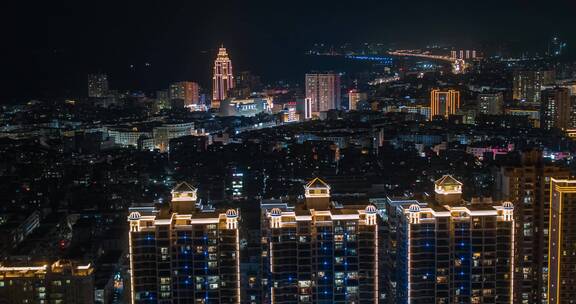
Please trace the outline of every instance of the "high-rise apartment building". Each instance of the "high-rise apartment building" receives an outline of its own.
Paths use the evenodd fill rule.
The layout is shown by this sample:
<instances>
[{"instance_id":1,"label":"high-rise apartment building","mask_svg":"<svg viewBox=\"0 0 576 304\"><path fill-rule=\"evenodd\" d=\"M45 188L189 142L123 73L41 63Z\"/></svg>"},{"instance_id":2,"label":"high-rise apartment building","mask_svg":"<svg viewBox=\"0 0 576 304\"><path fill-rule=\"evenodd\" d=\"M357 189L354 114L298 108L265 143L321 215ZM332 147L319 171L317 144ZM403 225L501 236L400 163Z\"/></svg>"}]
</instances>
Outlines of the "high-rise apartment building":
<instances>
[{"instance_id":1,"label":"high-rise apartment building","mask_svg":"<svg viewBox=\"0 0 576 304\"><path fill-rule=\"evenodd\" d=\"M534 103L539 103L541 100L541 94L542 86L554 84L555 78L555 73L551 70L520 70L513 73L513 98L516 100Z\"/></svg>"},{"instance_id":2,"label":"high-rise apartment building","mask_svg":"<svg viewBox=\"0 0 576 304\"><path fill-rule=\"evenodd\" d=\"M498 92L496 93L482 93L478 95L478 113L482 114L493 115L499 115L503 113L503 109L504 97L502 92Z\"/></svg>"},{"instance_id":3,"label":"high-rise apartment building","mask_svg":"<svg viewBox=\"0 0 576 304\"><path fill-rule=\"evenodd\" d=\"M103 97L107 97L109 92L109 87L108 78L106 74L97 73L99 74L88 74L88 97L98 98Z\"/></svg>"},{"instance_id":4,"label":"high-rise apartment building","mask_svg":"<svg viewBox=\"0 0 576 304\"><path fill-rule=\"evenodd\" d=\"M154 210L140 211L133 210L128 218L130 228L129 235L129 249L131 276L131 289L132 303L240 303L240 274L238 212L234 209L222 211L202 207L197 201L197 190L186 183L180 183L173 189L171 203Z\"/></svg>"},{"instance_id":5,"label":"high-rise apartment building","mask_svg":"<svg viewBox=\"0 0 576 304\"><path fill-rule=\"evenodd\" d=\"M550 200L549 251L548 255L549 263L548 290L548 304L557 304L572 303L576 302L576 191L576 180L563 180L551 179L551 195Z\"/></svg>"},{"instance_id":6,"label":"high-rise apartment building","mask_svg":"<svg viewBox=\"0 0 576 304\"><path fill-rule=\"evenodd\" d=\"M0 265L0 303L4 304L19 303L55 303L78 304L89 304L94 303L94 269L91 264L83 265L71 261L61 260L50 264L21 266L22 265Z\"/></svg>"},{"instance_id":7,"label":"high-rise apartment building","mask_svg":"<svg viewBox=\"0 0 576 304\"><path fill-rule=\"evenodd\" d=\"M377 209L371 205L343 206L330 200L330 186L317 178L305 185L305 201L293 207L282 204L262 204L262 268L263 272L262 285L263 303L378 303L378 241Z\"/></svg>"},{"instance_id":8,"label":"high-rise apartment building","mask_svg":"<svg viewBox=\"0 0 576 304\"><path fill-rule=\"evenodd\" d=\"M340 108L341 98L340 79L340 75L336 73L312 73L310 74L306 74L305 80L306 92L306 98L311 99L312 116L319 116L321 111L322 112Z\"/></svg>"},{"instance_id":9,"label":"high-rise apartment building","mask_svg":"<svg viewBox=\"0 0 576 304\"><path fill-rule=\"evenodd\" d=\"M514 218L516 223L514 244L515 252L515 267L514 278L515 282L514 299L514 304L546 303L547 287L549 220L550 183L553 178L560 179L570 178L570 171L566 168L543 163L541 151L535 150L523 152L520 163L500 167L495 172L495 194L497 198L512 202L514 206Z\"/></svg>"},{"instance_id":10,"label":"high-rise apartment building","mask_svg":"<svg viewBox=\"0 0 576 304\"><path fill-rule=\"evenodd\" d=\"M184 101L184 106L194 106L199 104L200 99L199 94L200 88L198 83L189 81L182 81L170 85L169 93L170 95L170 99L179 99Z\"/></svg>"},{"instance_id":11,"label":"high-rise apartment building","mask_svg":"<svg viewBox=\"0 0 576 304\"><path fill-rule=\"evenodd\" d=\"M449 115L453 115L460 107L460 92L455 90L441 91L437 89L431 90L431 98L430 96L431 103L430 120L436 116L442 116L447 118Z\"/></svg>"},{"instance_id":12,"label":"high-rise apartment building","mask_svg":"<svg viewBox=\"0 0 576 304\"><path fill-rule=\"evenodd\" d=\"M436 200L425 201L388 199L383 210L385 217L381 237L381 250L385 253L382 257L380 272L383 277L382 295L383 303L407 304L426 303L511 303L513 284L513 244L514 234L513 205L509 202L495 203L490 199L475 200L465 203L461 198L461 184L450 177L446 176L436 182Z\"/></svg>"},{"instance_id":13,"label":"high-rise apartment building","mask_svg":"<svg viewBox=\"0 0 576 304\"><path fill-rule=\"evenodd\" d=\"M357 107L358 103L363 102L367 100L367 93L363 92L359 92L358 90L351 90L349 93L349 103L348 110L357 110Z\"/></svg>"},{"instance_id":14,"label":"high-rise apartment building","mask_svg":"<svg viewBox=\"0 0 576 304\"><path fill-rule=\"evenodd\" d=\"M571 111L572 107L571 103L570 92L568 88L555 87L557 88L547 89L541 92L541 111L540 120L541 118L540 126L545 129L549 130L554 128L562 130L570 129L571 125Z\"/></svg>"},{"instance_id":15,"label":"high-rise apartment building","mask_svg":"<svg viewBox=\"0 0 576 304\"><path fill-rule=\"evenodd\" d=\"M233 72L232 63L227 53L227 49L223 47L220 47L214 64L213 77L213 87L212 108L220 108L220 102L228 98L228 94L230 89L234 88L234 79Z\"/></svg>"}]
</instances>

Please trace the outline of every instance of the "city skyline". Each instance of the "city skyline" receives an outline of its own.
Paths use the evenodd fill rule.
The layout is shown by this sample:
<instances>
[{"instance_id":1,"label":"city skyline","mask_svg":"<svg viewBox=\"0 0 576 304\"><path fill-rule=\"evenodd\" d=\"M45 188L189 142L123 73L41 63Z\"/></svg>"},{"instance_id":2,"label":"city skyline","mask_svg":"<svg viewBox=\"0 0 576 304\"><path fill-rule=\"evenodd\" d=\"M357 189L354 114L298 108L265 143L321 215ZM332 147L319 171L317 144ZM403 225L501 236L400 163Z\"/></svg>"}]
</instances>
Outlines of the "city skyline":
<instances>
[{"instance_id":1,"label":"city skyline","mask_svg":"<svg viewBox=\"0 0 576 304\"><path fill-rule=\"evenodd\" d=\"M261 0L204 2L82 3L65 0L51 3L7 3L0 25L4 32L0 54L0 303L61 304L219 304L566 304L576 302L576 37L574 0L444 1L373 1L353 3L323 0L279 2Z\"/></svg>"},{"instance_id":2,"label":"city skyline","mask_svg":"<svg viewBox=\"0 0 576 304\"><path fill-rule=\"evenodd\" d=\"M576 45L575 38L570 30L568 11L574 10L574 3L566 0L556 0L548 6L542 6L533 1L513 3L491 2L473 8L477 14L502 16L502 18L464 18L460 7L448 2L441 8L451 12L454 19L449 22L435 22L431 27L425 11L437 9L433 3L420 0L414 7L399 2L387 3L369 3L365 6L348 6L334 3L328 11L314 10L323 6L322 1L309 7L297 2L283 10L276 10L265 2L253 1L243 4L224 2L225 12L218 22L207 17L185 18L186 4L180 10L157 3L135 7L128 4L117 5L110 9L104 4L87 11L66 2L42 6L42 15L31 12L16 4L11 4L12 14L2 21L8 24L21 24L19 17L29 12L31 22L6 34L7 47L0 50L2 57L6 58L2 82L8 84L0 97L10 100L48 96L54 97L69 92L79 95L83 90L79 78L89 73L103 72L110 75L112 85L123 90L156 90L172 82L196 79L204 88L209 84L212 55L221 43L234 50L235 64L239 70L253 70L271 80L278 80L285 77L269 67L275 61L288 71L302 60L300 56L314 43L342 44L347 42L358 43L368 42L405 45L416 47L438 42L448 44L501 46L545 52L548 40L557 35L569 44L568 51L573 53L572 45ZM159 17L160 27L155 23L145 24L142 20ZM314 24L327 24L335 30L325 31ZM124 17L137 16L136 23L129 25ZM228 13L233 11L245 12L247 18ZM214 5L202 4L208 11L216 9ZM287 78L296 79L295 72L290 72ZM281 61L275 60L278 55L286 59ZM383 11L384 17L376 14Z\"/></svg>"}]
</instances>

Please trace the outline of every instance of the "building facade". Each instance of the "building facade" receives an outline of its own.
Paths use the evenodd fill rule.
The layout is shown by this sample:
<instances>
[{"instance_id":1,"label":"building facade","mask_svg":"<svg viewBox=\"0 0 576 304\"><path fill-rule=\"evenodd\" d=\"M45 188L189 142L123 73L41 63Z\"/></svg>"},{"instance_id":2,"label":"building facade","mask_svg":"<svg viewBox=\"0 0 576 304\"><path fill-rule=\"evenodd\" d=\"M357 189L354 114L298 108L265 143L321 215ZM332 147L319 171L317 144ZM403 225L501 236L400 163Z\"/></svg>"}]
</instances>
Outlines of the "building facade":
<instances>
[{"instance_id":1,"label":"building facade","mask_svg":"<svg viewBox=\"0 0 576 304\"><path fill-rule=\"evenodd\" d=\"M182 81L170 85L169 94L171 100L175 99L179 99L184 101L184 107L191 107L198 106L200 101L200 97L199 96L200 92L200 88L198 83L189 81Z\"/></svg>"},{"instance_id":2,"label":"building facade","mask_svg":"<svg viewBox=\"0 0 576 304\"><path fill-rule=\"evenodd\" d=\"M549 250L548 254L549 264L548 289L548 304L572 303L576 301L576 233L574 233L576 225L576 180L568 180L552 179L550 187L551 194L550 201Z\"/></svg>"},{"instance_id":3,"label":"building facade","mask_svg":"<svg viewBox=\"0 0 576 304\"><path fill-rule=\"evenodd\" d=\"M51 264L28 266L16 266L0 265L0 304L25 303L55 303L78 304L89 304L94 303L94 278L93 274L94 270L91 264L83 265L70 261L60 260Z\"/></svg>"},{"instance_id":4,"label":"building facade","mask_svg":"<svg viewBox=\"0 0 576 304\"><path fill-rule=\"evenodd\" d=\"M520 164L502 166L495 171L496 198L509 201L514 204L514 218L516 223L514 248L516 261L514 277L515 281L514 303L518 304L539 303L547 303L548 241L550 187L552 178L561 179L569 178L571 172L566 168L552 165L544 164L542 160L542 155L540 151L533 150L523 153Z\"/></svg>"},{"instance_id":5,"label":"building facade","mask_svg":"<svg viewBox=\"0 0 576 304\"><path fill-rule=\"evenodd\" d=\"M219 50L217 57L214 63L213 76L213 85L212 108L220 108L220 102L228 98L229 91L233 88L235 83L233 73L232 63L227 53L227 49L222 46Z\"/></svg>"},{"instance_id":6,"label":"building facade","mask_svg":"<svg viewBox=\"0 0 576 304\"><path fill-rule=\"evenodd\" d=\"M362 102L367 101L367 93L363 92L359 92L358 90L351 90L348 95L349 101L348 111L349 110L357 110L357 107L358 103Z\"/></svg>"},{"instance_id":7,"label":"building facade","mask_svg":"<svg viewBox=\"0 0 576 304\"><path fill-rule=\"evenodd\" d=\"M382 294L381 298L383 303L403 303L407 304L426 303L511 303L513 286L513 249L514 231L513 206L510 202L494 203L489 199L464 202L461 198L461 184L451 177L436 182L436 199L428 202L413 200L398 200L388 199L384 208L385 219L382 228L381 243L382 252L386 253L381 257Z\"/></svg>"},{"instance_id":8,"label":"building facade","mask_svg":"<svg viewBox=\"0 0 576 304\"><path fill-rule=\"evenodd\" d=\"M478 95L478 113L482 114L493 115L499 115L503 113L503 108L504 98L503 93L499 92L497 93L482 93Z\"/></svg>"},{"instance_id":9,"label":"building facade","mask_svg":"<svg viewBox=\"0 0 576 304\"><path fill-rule=\"evenodd\" d=\"M552 84L555 80L555 73L551 70L520 70L513 73L513 99L533 103L539 103L541 100L541 91L543 86Z\"/></svg>"},{"instance_id":10,"label":"building facade","mask_svg":"<svg viewBox=\"0 0 576 304\"><path fill-rule=\"evenodd\" d=\"M376 209L373 205L351 206L340 206L330 201L330 187L320 179L314 179L305 186L305 201L292 208L284 204L262 204L262 268L263 272L262 285L262 303L378 303L378 230Z\"/></svg>"},{"instance_id":11,"label":"building facade","mask_svg":"<svg viewBox=\"0 0 576 304\"><path fill-rule=\"evenodd\" d=\"M256 115L260 113L270 113L272 108L272 98L259 98L239 99L229 98L222 101L220 107L220 116L242 116L251 117Z\"/></svg>"},{"instance_id":12,"label":"building facade","mask_svg":"<svg viewBox=\"0 0 576 304\"><path fill-rule=\"evenodd\" d=\"M441 91L437 89L431 90L430 103L430 119L431 119L437 116L442 116L447 118L450 115L456 114L456 112L460 107L460 92L455 90Z\"/></svg>"},{"instance_id":13,"label":"building facade","mask_svg":"<svg viewBox=\"0 0 576 304\"><path fill-rule=\"evenodd\" d=\"M549 130L554 128L561 130L568 130L571 126L571 111L572 107L569 89L565 88L555 87L557 88L547 89L541 92L541 113L540 117L541 119L540 126L545 129Z\"/></svg>"},{"instance_id":14,"label":"building facade","mask_svg":"<svg viewBox=\"0 0 576 304\"><path fill-rule=\"evenodd\" d=\"M160 126L154 128L152 133L154 142L154 147L162 152L167 152L169 149L169 144L171 139L173 139L185 136L193 135L195 130L193 122L185 122L181 123L172 123L164 124Z\"/></svg>"},{"instance_id":15,"label":"building facade","mask_svg":"<svg viewBox=\"0 0 576 304\"><path fill-rule=\"evenodd\" d=\"M130 228L129 235L129 249L131 276L131 293L132 303L240 303L240 274L238 212L234 209L223 211L202 208L197 202L197 190L186 183L182 183L173 188L171 206L164 206L148 214L143 214L138 211L131 212L128 218Z\"/></svg>"},{"instance_id":16,"label":"building facade","mask_svg":"<svg viewBox=\"0 0 576 304\"><path fill-rule=\"evenodd\" d=\"M306 74L305 80L306 92L306 98L310 98L311 108L311 115L316 117L320 116L320 112L324 112L335 109L339 109L341 101L340 79L340 75L336 73L315 73L311 74Z\"/></svg>"}]
</instances>

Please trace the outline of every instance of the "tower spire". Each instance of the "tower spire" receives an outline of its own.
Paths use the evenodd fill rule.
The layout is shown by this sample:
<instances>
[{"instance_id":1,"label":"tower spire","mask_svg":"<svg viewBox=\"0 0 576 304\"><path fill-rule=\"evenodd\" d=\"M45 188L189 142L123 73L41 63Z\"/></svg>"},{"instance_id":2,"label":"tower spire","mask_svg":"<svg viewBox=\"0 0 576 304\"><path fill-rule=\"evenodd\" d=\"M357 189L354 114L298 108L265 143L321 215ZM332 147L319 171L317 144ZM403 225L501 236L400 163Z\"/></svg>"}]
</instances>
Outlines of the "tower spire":
<instances>
[{"instance_id":1,"label":"tower spire","mask_svg":"<svg viewBox=\"0 0 576 304\"><path fill-rule=\"evenodd\" d=\"M220 102L226 99L228 95L230 89L234 88L234 80L232 67L232 63L227 53L226 49L222 43L220 47L214 64L213 85L213 95L211 107L216 109L220 107Z\"/></svg>"}]
</instances>

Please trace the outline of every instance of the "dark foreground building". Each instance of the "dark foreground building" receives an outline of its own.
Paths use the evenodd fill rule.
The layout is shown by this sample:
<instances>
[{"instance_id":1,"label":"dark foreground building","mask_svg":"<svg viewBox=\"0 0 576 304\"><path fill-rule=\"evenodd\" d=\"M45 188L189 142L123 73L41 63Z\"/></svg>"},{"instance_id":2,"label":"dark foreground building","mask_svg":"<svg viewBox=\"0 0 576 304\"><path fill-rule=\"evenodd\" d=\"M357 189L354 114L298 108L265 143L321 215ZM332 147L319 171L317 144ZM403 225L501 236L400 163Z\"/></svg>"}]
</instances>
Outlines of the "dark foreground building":
<instances>
[{"instance_id":1,"label":"dark foreground building","mask_svg":"<svg viewBox=\"0 0 576 304\"><path fill-rule=\"evenodd\" d=\"M0 265L0 304L25 303L44 303L89 304L94 303L94 285L93 268L91 264L83 265L70 261L60 260L51 264L22 266Z\"/></svg>"}]
</instances>

